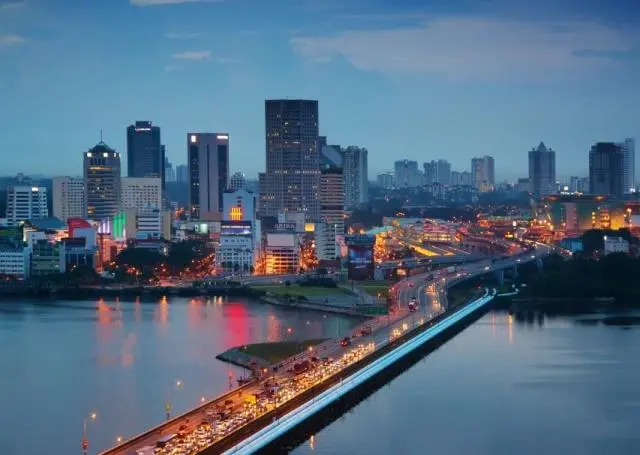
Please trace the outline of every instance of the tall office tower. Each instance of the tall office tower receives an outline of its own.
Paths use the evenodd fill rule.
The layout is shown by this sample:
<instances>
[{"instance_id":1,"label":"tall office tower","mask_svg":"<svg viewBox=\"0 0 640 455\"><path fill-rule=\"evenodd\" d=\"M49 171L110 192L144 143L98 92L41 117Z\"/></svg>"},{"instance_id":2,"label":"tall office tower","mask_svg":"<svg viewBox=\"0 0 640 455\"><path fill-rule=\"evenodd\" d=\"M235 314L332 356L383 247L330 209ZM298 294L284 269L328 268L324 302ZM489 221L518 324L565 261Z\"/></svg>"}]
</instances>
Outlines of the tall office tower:
<instances>
[{"instance_id":1,"label":"tall office tower","mask_svg":"<svg viewBox=\"0 0 640 455\"><path fill-rule=\"evenodd\" d=\"M151 121L136 121L134 124L127 127L127 177L157 177L161 178L163 187L165 182L164 155L165 151L163 146L161 145L160 130L159 126L153 126Z\"/></svg>"},{"instance_id":2,"label":"tall office tower","mask_svg":"<svg viewBox=\"0 0 640 455\"><path fill-rule=\"evenodd\" d=\"M556 168L555 163L556 159L555 152L551 148L547 148L542 141L537 147L528 152L529 170L529 176L530 192L537 197L552 194L556 192Z\"/></svg>"},{"instance_id":3,"label":"tall office tower","mask_svg":"<svg viewBox=\"0 0 640 455\"><path fill-rule=\"evenodd\" d=\"M246 180L245 176L242 172L238 171L233 174L230 178L229 189L231 191L237 191L242 189L246 189Z\"/></svg>"},{"instance_id":4,"label":"tall office tower","mask_svg":"<svg viewBox=\"0 0 640 455\"><path fill-rule=\"evenodd\" d=\"M320 203L320 228L316 235L318 259L325 260L333 260L340 255L340 248L338 243L336 237L344 233L345 182L343 169L336 167L331 167L322 169L320 179L320 191L319 195Z\"/></svg>"},{"instance_id":5,"label":"tall office tower","mask_svg":"<svg viewBox=\"0 0 640 455\"><path fill-rule=\"evenodd\" d=\"M343 160L345 199L345 204L348 209L352 209L362 204L366 204L368 200L368 150L364 148L354 146L350 146L343 150Z\"/></svg>"},{"instance_id":6,"label":"tall office tower","mask_svg":"<svg viewBox=\"0 0 640 455\"><path fill-rule=\"evenodd\" d=\"M320 168L337 167L344 167L344 151L340 145L328 145L326 142L326 138L324 136L320 138L319 146L320 156Z\"/></svg>"},{"instance_id":7,"label":"tall office tower","mask_svg":"<svg viewBox=\"0 0 640 455\"><path fill-rule=\"evenodd\" d=\"M624 191L624 153L620 145L613 143L596 143L591 149L589 155L589 179L590 193L594 195L610 196L616 198L622 198Z\"/></svg>"},{"instance_id":8,"label":"tall office tower","mask_svg":"<svg viewBox=\"0 0 640 455\"><path fill-rule=\"evenodd\" d=\"M172 164L166 156L166 150L164 145L163 144L162 148L164 159L165 182L174 182L176 181L176 177L175 170Z\"/></svg>"},{"instance_id":9,"label":"tall office tower","mask_svg":"<svg viewBox=\"0 0 640 455\"><path fill-rule=\"evenodd\" d=\"M384 189L392 189L394 186L394 174L391 172L387 172L377 175L377 185Z\"/></svg>"},{"instance_id":10,"label":"tall office tower","mask_svg":"<svg viewBox=\"0 0 640 455\"><path fill-rule=\"evenodd\" d=\"M569 191L573 193L578 192L580 178L576 176L571 176L569 180Z\"/></svg>"},{"instance_id":11,"label":"tall office tower","mask_svg":"<svg viewBox=\"0 0 640 455\"><path fill-rule=\"evenodd\" d=\"M436 182L445 185L451 185L451 165L447 160L439 159L436 163Z\"/></svg>"},{"instance_id":12,"label":"tall office tower","mask_svg":"<svg viewBox=\"0 0 640 455\"><path fill-rule=\"evenodd\" d=\"M121 209L134 209L140 211L147 209L162 209L162 183L160 178L156 177L146 177L141 178L131 177L126 177L121 179Z\"/></svg>"},{"instance_id":13,"label":"tall office tower","mask_svg":"<svg viewBox=\"0 0 640 455\"><path fill-rule=\"evenodd\" d=\"M436 182L436 173L437 175L436 163L435 161L423 162L423 184L430 184Z\"/></svg>"},{"instance_id":14,"label":"tall office tower","mask_svg":"<svg viewBox=\"0 0 640 455\"><path fill-rule=\"evenodd\" d=\"M622 148L624 160L623 164L624 180L623 185L624 189L624 193L628 193L635 192L635 140L632 138L626 138L623 143L617 144Z\"/></svg>"},{"instance_id":15,"label":"tall office tower","mask_svg":"<svg viewBox=\"0 0 640 455\"><path fill-rule=\"evenodd\" d=\"M318 102L314 100L265 100L266 152L266 172L260 176L260 215L276 217L280 212L303 212L307 221L317 221L319 216L319 204L320 156L319 149Z\"/></svg>"},{"instance_id":16,"label":"tall office tower","mask_svg":"<svg viewBox=\"0 0 640 455\"><path fill-rule=\"evenodd\" d=\"M406 160L407 159L394 162L394 177L397 188L407 188L420 186L421 182L421 176L418 170L418 164L416 161Z\"/></svg>"},{"instance_id":17,"label":"tall office tower","mask_svg":"<svg viewBox=\"0 0 640 455\"><path fill-rule=\"evenodd\" d=\"M47 203L47 191L46 187L27 186L12 186L7 188L7 196L6 215L8 224L14 226L21 222L33 219L45 218L49 215Z\"/></svg>"},{"instance_id":18,"label":"tall office tower","mask_svg":"<svg viewBox=\"0 0 640 455\"><path fill-rule=\"evenodd\" d=\"M219 215L223 208L223 193L227 187L229 175L229 135L225 133L188 133L187 138L189 187L188 191L189 205L189 215L192 220L215 218Z\"/></svg>"},{"instance_id":19,"label":"tall office tower","mask_svg":"<svg viewBox=\"0 0 640 455\"><path fill-rule=\"evenodd\" d=\"M494 159L490 156L480 157L472 158L471 167L471 173L472 185L479 189L488 188L492 187L495 183L495 178Z\"/></svg>"},{"instance_id":20,"label":"tall office tower","mask_svg":"<svg viewBox=\"0 0 640 455\"><path fill-rule=\"evenodd\" d=\"M472 177L471 173L467 171L464 171L460 173L460 185L472 186Z\"/></svg>"},{"instance_id":21,"label":"tall office tower","mask_svg":"<svg viewBox=\"0 0 640 455\"><path fill-rule=\"evenodd\" d=\"M175 171L176 169L176 181L179 183L187 183L189 180L188 166L186 165L177 165Z\"/></svg>"},{"instance_id":22,"label":"tall office tower","mask_svg":"<svg viewBox=\"0 0 640 455\"><path fill-rule=\"evenodd\" d=\"M52 202L53 216L65 222L70 218L82 218L86 217L84 199L84 181L82 178L66 177L57 177L52 179Z\"/></svg>"},{"instance_id":23,"label":"tall office tower","mask_svg":"<svg viewBox=\"0 0 640 455\"><path fill-rule=\"evenodd\" d=\"M83 154L84 185L85 189L84 198L85 213L88 218L97 221L113 217L119 211L120 205L121 183L121 155L102 141Z\"/></svg>"}]
</instances>

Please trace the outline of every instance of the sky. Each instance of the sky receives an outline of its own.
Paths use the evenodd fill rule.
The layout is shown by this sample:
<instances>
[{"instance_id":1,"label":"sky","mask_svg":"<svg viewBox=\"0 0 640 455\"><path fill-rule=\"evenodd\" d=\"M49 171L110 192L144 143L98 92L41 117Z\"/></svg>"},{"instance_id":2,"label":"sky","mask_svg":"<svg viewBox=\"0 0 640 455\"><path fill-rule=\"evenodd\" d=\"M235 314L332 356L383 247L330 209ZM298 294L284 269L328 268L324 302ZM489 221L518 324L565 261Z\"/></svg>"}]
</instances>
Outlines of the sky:
<instances>
[{"instance_id":1,"label":"sky","mask_svg":"<svg viewBox=\"0 0 640 455\"><path fill-rule=\"evenodd\" d=\"M640 138L640 4L630 0L247 0L0 0L0 174L81 175L82 153L102 139L113 148L126 154L126 126L137 120L150 120L159 126L171 163L186 164L186 132L229 132L231 169L255 177L265 166L264 100L270 98L319 99L319 131L333 144L365 146L369 151L369 177L392 168L395 159L407 158L421 162L443 158L451 161L454 170L469 170L472 156L494 155L497 180L527 176L527 152L542 141L556 151L558 177L588 174L588 148L597 141L619 141L626 137Z\"/></svg>"}]
</instances>

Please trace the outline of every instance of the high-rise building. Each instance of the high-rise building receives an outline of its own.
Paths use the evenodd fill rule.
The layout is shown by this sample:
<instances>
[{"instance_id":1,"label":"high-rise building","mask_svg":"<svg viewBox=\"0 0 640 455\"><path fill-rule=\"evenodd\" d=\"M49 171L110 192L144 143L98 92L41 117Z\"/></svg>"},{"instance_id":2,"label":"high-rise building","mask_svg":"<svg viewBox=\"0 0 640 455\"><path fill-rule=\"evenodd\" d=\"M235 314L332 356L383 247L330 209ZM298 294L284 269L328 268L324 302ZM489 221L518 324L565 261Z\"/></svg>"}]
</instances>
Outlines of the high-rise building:
<instances>
[{"instance_id":1,"label":"high-rise building","mask_svg":"<svg viewBox=\"0 0 640 455\"><path fill-rule=\"evenodd\" d=\"M148 177L139 178L133 177L126 177L121 179L121 209L134 209L138 210L153 209L162 209L162 184L160 178Z\"/></svg>"},{"instance_id":2,"label":"high-rise building","mask_svg":"<svg viewBox=\"0 0 640 455\"><path fill-rule=\"evenodd\" d=\"M246 189L246 180L245 176L241 171L236 172L230 177L229 190L234 191L240 190L242 189Z\"/></svg>"},{"instance_id":3,"label":"high-rise building","mask_svg":"<svg viewBox=\"0 0 640 455\"><path fill-rule=\"evenodd\" d=\"M344 167L344 151L340 145L328 145L327 142L326 137L322 136L319 141L320 159L320 168L335 167Z\"/></svg>"},{"instance_id":4,"label":"high-rise building","mask_svg":"<svg viewBox=\"0 0 640 455\"><path fill-rule=\"evenodd\" d=\"M84 153L84 160L83 164L84 176L86 216L90 219L98 221L113 217L119 211L121 190L121 155L102 141L91 149Z\"/></svg>"},{"instance_id":5,"label":"high-rise building","mask_svg":"<svg viewBox=\"0 0 640 455\"><path fill-rule=\"evenodd\" d=\"M591 149L589 155L589 172L590 194L595 195L608 196L616 198L621 198L624 192L624 153L620 145L613 143L596 143Z\"/></svg>"},{"instance_id":6,"label":"high-rise building","mask_svg":"<svg viewBox=\"0 0 640 455\"><path fill-rule=\"evenodd\" d=\"M321 222L316 230L317 255L318 259L325 260L333 260L340 255L339 244L336 236L344 234L345 183L344 174L342 169L337 167L322 169L320 180L320 214Z\"/></svg>"},{"instance_id":7,"label":"high-rise building","mask_svg":"<svg viewBox=\"0 0 640 455\"><path fill-rule=\"evenodd\" d=\"M165 176L165 165L164 148L161 144L160 129L158 126L153 126L151 121L136 121L134 124L127 127L127 177L160 177L164 188Z\"/></svg>"},{"instance_id":8,"label":"high-rise building","mask_svg":"<svg viewBox=\"0 0 640 455\"><path fill-rule=\"evenodd\" d=\"M447 160L439 159L436 163L436 182L445 185L451 185L451 165Z\"/></svg>"},{"instance_id":9,"label":"high-rise building","mask_svg":"<svg viewBox=\"0 0 640 455\"><path fill-rule=\"evenodd\" d=\"M478 189L491 189L495 183L495 170L493 157L489 156L485 156L481 157L472 158L471 167L471 173L472 185Z\"/></svg>"},{"instance_id":10,"label":"high-rise building","mask_svg":"<svg viewBox=\"0 0 640 455\"><path fill-rule=\"evenodd\" d=\"M364 148L354 146L350 146L343 150L344 190L345 191L344 202L345 206L349 209L353 209L359 205L367 203L368 199L368 151Z\"/></svg>"},{"instance_id":11,"label":"high-rise building","mask_svg":"<svg viewBox=\"0 0 640 455\"><path fill-rule=\"evenodd\" d=\"M175 171L172 164L166 156L166 149L164 145L162 145L162 153L164 157L164 166L165 178L165 182L175 182L176 180L176 176Z\"/></svg>"},{"instance_id":12,"label":"high-rise building","mask_svg":"<svg viewBox=\"0 0 640 455\"><path fill-rule=\"evenodd\" d=\"M618 145L622 148L623 156L623 170L624 176L623 189L625 193L635 192L635 140L632 138L628 138Z\"/></svg>"},{"instance_id":13,"label":"high-rise building","mask_svg":"<svg viewBox=\"0 0 640 455\"><path fill-rule=\"evenodd\" d=\"M394 174L391 172L387 172L377 175L377 185L384 189L392 189L394 186Z\"/></svg>"},{"instance_id":14,"label":"high-rise building","mask_svg":"<svg viewBox=\"0 0 640 455\"><path fill-rule=\"evenodd\" d=\"M421 182L421 176L418 170L418 164L416 161L406 160L407 159L394 162L394 178L396 186L400 188L408 188L420 186Z\"/></svg>"},{"instance_id":15,"label":"high-rise building","mask_svg":"<svg viewBox=\"0 0 640 455\"><path fill-rule=\"evenodd\" d=\"M436 165L435 161L423 162L423 184L427 185L436 182L436 172L437 174Z\"/></svg>"},{"instance_id":16,"label":"high-rise building","mask_svg":"<svg viewBox=\"0 0 640 455\"><path fill-rule=\"evenodd\" d=\"M84 181L82 178L68 177L57 177L52 179L52 202L53 216L65 222L70 218L82 218L86 216L85 209L84 186Z\"/></svg>"},{"instance_id":17,"label":"high-rise building","mask_svg":"<svg viewBox=\"0 0 640 455\"><path fill-rule=\"evenodd\" d=\"M8 224L14 226L21 222L33 219L44 218L49 216L47 201L47 191L46 187L29 186L12 186L7 189L7 196L6 215Z\"/></svg>"},{"instance_id":18,"label":"high-rise building","mask_svg":"<svg viewBox=\"0 0 640 455\"><path fill-rule=\"evenodd\" d=\"M555 164L556 158L555 153L552 149L547 147L542 141L537 147L528 152L529 170L529 174L530 192L537 197L552 194L556 192L556 168Z\"/></svg>"},{"instance_id":19,"label":"high-rise building","mask_svg":"<svg viewBox=\"0 0 640 455\"><path fill-rule=\"evenodd\" d=\"M319 214L319 203L318 199L320 172L319 134L318 117L318 102L314 100L265 100L266 152L266 172L260 176L260 216L275 216L282 211L304 212L307 220L317 221Z\"/></svg>"},{"instance_id":20,"label":"high-rise building","mask_svg":"<svg viewBox=\"0 0 640 455\"><path fill-rule=\"evenodd\" d=\"M189 180L188 166L186 165L177 165L176 168L176 181L179 183L187 183Z\"/></svg>"},{"instance_id":21,"label":"high-rise building","mask_svg":"<svg viewBox=\"0 0 640 455\"><path fill-rule=\"evenodd\" d=\"M223 208L223 192L227 188L229 173L229 135L225 133L188 133L187 138L188 161L189 171L189 217L194 220L205 219L218 216Z\"/></svg>"}]
</instances>

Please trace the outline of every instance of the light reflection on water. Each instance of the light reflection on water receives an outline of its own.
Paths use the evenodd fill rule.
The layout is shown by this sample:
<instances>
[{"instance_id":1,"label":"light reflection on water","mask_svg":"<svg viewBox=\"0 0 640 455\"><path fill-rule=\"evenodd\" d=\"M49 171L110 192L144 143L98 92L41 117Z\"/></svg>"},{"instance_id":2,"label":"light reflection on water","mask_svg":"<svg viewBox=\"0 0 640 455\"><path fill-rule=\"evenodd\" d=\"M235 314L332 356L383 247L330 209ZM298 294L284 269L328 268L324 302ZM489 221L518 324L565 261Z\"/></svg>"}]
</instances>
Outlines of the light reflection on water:
<instances>
[{"instance_id":1,"label":"light reflection on water","mask_svg":"<svg viewBox=\"0 0 640 455\"><path fill-rule=\"evenodd\" d=\"M216 355L232 346L291 338L320 338L334 335L339 327L345 328L358 324L357 320L314 312L282 309L237 298L219 298L201 299L165 298L158 301L60 301L0 302L0 407L0 454L65 454L80 453L83 417L95 410L98 415L97 421L89 427L90 454L114 444L117 436L130 437L164 420L165 401L169 395L174 415L198 404L203 397L212 397L227 390L229 372L236 379L244 372L215 359ZM181 387L172 389L177 380L182 381Z\"/></svg>"},{"instance_id":2,"label":"light reflection on water","mask_svg":"<svg viewBox=\"0 0 640 455\"><path fill-rule=\"evenodd\" d=\"M295 455L318 454L416 454L435 453L495 455L506 454L537 455L541 453L594 454L637 454L640 440L637 424L640 418L640 327L628 328L606 325L610 319L594 324L584 325L579 318L560 316L551 318L537 313L511 315L493 311L347 413L292 451ZM629 318L628 327L633 325L633 318Z\"/></svg>"}]
</instances>

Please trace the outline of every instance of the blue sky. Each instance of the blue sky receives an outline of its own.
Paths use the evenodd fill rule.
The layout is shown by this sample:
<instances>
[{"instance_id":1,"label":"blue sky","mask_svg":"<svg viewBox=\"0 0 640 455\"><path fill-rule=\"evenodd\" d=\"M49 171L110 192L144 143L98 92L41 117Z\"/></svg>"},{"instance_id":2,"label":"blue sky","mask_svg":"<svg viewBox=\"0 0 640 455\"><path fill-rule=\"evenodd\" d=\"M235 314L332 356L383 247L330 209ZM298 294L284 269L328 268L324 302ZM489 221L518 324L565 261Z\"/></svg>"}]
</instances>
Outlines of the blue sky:
<instances>
[{"instance_id":1,"label":"blue sky","mask_svg":"<svg viewBox=\"0 0 640 455\"><path fill-rule=\"evenodd\" d=\"M96 143L103 128L105 142L124 153L126 126L136 120L151 120L160 126L170 160L175 164L186 163L186 131L228 132L231 136L231 168L253 176L264 168L264 99L285 97L319 99L321 132L333 143L368 147L370 176L391 168L394 159L407 158L422 161L446 157L458 170L469 170L471 156L494 155L498 179L527 175L527 151L542 141L556 150L558 176L587 174L587 151L592 143L640 136L640 6L629 0L608 1L442 0L206 0L0 0L0 176L18 173L80 174L82 152Z\"/></svg>"}]
</instances>

